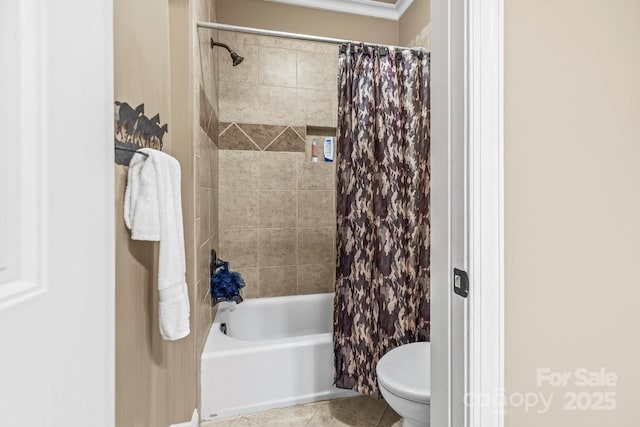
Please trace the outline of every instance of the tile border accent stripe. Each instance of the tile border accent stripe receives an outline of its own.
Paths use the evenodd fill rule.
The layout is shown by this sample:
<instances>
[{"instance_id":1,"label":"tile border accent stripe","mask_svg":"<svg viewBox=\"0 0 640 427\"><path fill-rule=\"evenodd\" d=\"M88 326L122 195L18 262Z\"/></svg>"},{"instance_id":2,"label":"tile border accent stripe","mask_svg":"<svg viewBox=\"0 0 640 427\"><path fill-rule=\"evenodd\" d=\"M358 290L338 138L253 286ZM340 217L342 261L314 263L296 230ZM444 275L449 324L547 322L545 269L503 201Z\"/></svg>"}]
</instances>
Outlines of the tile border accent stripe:
<instances>
[{"instance_id":1,"label":"tile border accent stripe","mask_svg":"<svg viewBox=\"0 0 640 427\"><path fill-rule=\"evenodd\" d=\"M299 152L305 152L306 127L303 125L280 125L252 124L232 122L220 122L219 147L220 150L239 150L262 151ZM253 136L247 128L250 127L260 127L265 131L259 133L263 137L266 135L269 139L256 142L257 134ZM260 131L256 128L256 132ZM275 135L272 139L271 135Z\"/></svg>"}]
</instances>

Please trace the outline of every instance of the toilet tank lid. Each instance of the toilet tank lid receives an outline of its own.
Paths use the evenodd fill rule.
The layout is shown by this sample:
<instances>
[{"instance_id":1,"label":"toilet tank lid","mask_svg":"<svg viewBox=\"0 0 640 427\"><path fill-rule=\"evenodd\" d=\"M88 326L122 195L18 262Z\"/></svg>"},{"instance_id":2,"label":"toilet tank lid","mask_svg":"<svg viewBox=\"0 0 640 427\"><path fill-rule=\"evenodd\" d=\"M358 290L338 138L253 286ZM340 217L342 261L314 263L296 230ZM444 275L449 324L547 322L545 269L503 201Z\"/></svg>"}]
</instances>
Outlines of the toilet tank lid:
<instances>
[{"instance_id":1,"label":"toilet tank lid","mask_svg":"<svg viewBox=\"0 0 640 427\"><path fill-rule=\"evenodd\" d=\"M376 370L379 383L390 392L400 397L419 402L430 402L430 344L427 342L420 342L403 345L392 350L383 356L378 363Z\"/></svg>"}]
</instances>

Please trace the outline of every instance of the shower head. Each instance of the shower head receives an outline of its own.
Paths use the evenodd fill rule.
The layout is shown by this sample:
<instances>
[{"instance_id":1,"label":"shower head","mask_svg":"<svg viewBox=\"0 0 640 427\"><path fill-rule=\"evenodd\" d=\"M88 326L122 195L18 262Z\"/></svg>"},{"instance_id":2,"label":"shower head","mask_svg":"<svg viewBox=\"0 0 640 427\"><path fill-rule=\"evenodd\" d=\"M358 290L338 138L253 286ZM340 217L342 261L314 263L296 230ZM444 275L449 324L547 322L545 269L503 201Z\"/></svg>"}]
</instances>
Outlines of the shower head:
<instances>
[{"instance_id":1,"label":"shower head","mask_svg":"<svg viewBox=\"0 0 640 427\"><path fill-rule=\"evenodd\" d=\"M226 44L214 41L213 38L210 38L210 45L212 49L216 46L219 46L224 48L228 51L230 55L232 60L232 64L234 67L240 64L244 59L244 57L240 56L227 45Z\"/></svg>"},{"instance_id":2,"label":"shower head","mask_svg":"<svg viewBox=\"0 0 640 427\"><path fill-rule=\"evenodd\" d=\"M230 53L232 60L232 65L235 66L239 65L244 59L245 58L232 51Z\"/></svg>"}]
</instances>

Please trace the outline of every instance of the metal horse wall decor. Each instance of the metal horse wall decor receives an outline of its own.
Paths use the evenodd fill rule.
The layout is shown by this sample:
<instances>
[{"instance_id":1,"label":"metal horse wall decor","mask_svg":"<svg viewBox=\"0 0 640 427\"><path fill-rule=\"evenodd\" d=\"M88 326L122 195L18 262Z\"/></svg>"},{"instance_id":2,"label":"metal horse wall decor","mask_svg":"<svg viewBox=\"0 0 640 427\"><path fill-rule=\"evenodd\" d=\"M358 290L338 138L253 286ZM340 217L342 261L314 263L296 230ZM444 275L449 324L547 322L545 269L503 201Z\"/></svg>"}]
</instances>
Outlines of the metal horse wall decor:
<instances>
[{"instance_id":1,"label":"metal horse wall decor","mask_svg":"<svg viewBox=\"0 0 640 427\"><path fill-rule=\"evenodd\" d=\"M168 132L168 124L160 125L160 116L157 114L149 119L144 113L144 104L141 104L134 108L125 102L115 101L114 127L115 139L115 146L124 150L116 150L115 155L116 164L128 165L135 150L142 148L150 148L162 150L164 134Z\"/></svg>"}]
</instances>

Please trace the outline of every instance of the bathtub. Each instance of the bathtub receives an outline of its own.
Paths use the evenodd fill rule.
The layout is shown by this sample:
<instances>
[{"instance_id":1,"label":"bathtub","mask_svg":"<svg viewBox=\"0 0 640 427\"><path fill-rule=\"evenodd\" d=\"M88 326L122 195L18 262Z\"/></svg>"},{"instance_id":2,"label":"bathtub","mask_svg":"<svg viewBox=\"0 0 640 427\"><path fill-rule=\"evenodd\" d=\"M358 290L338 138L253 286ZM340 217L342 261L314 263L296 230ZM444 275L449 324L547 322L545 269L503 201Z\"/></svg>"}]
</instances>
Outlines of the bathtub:
<instances>
[{"instance_id":1,"label":"bathtub","mask_svg":"<svg viewBox=\"0 0 640 427\"><path fill-rule=\"evenodd\" d=\"M252 413L314 401L358 395L351 391L339 389L333 386L333 358L332 327L333 293L254 299L249 299L238 305L231 303L221 303L203 351L201 370L201 402L204 421Z\"/></svg>"}]
</instances>

